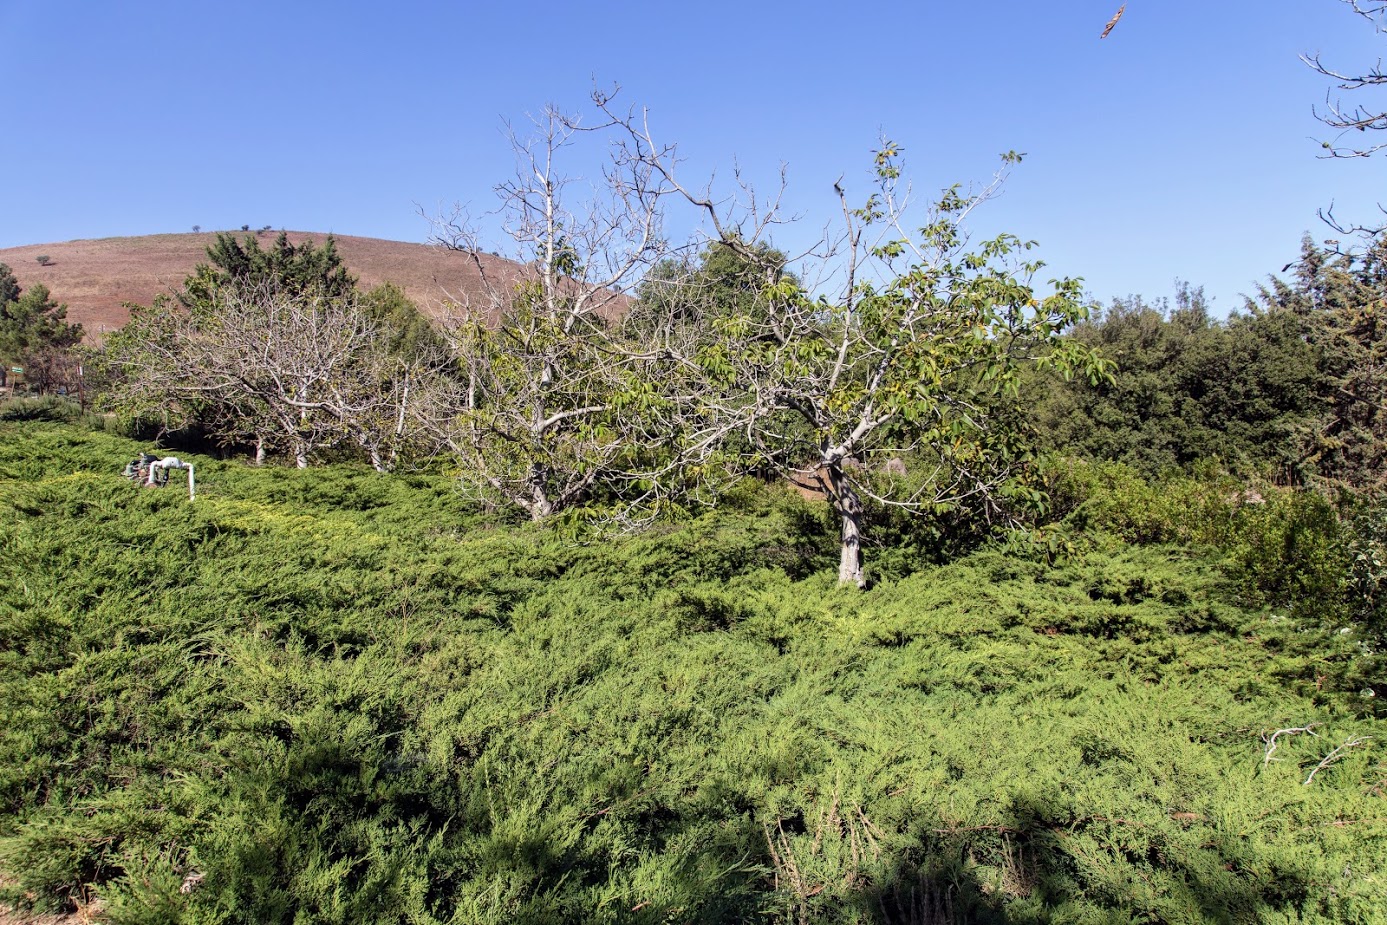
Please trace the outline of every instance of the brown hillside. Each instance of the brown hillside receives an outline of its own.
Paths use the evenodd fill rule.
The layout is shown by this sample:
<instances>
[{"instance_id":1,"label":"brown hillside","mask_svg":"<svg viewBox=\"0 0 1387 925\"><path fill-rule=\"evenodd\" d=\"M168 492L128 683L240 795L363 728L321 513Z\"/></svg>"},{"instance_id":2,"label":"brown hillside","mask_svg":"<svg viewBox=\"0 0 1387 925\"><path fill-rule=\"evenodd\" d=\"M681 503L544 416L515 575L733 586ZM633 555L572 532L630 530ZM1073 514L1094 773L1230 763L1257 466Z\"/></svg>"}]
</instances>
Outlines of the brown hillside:
<instances>
[{"instance_id":1,"label":"brown hillside","mask_svg":"<svg viewBox=\"0 0 1387 925\"><path fill-rule=\"evenodd\" d=\"M0 262L9 265L23 288L43 282L58 302L68 304L68 320L82 323L92 341L125 323L129 315L122 303L150 304L157 295L174 292L198 263L206 262L206 247L215 240L216 232L84 240L0 249ZM441 247L334 234L342 259L364 290L389 280L402 288L423 311L436 318L442 316L449 298L482 300L482 281L468 256ZM516 277L517 266L502 258L483 255L483 263L493 280ZM295 244L311 239L321 244L328 235L290 231L287 236ZM278 233L274 231L258 234L262 247L270 247ZM40 254L50 257L50 265L41 267L36 259Z\"/></svg>"}]
</instances>

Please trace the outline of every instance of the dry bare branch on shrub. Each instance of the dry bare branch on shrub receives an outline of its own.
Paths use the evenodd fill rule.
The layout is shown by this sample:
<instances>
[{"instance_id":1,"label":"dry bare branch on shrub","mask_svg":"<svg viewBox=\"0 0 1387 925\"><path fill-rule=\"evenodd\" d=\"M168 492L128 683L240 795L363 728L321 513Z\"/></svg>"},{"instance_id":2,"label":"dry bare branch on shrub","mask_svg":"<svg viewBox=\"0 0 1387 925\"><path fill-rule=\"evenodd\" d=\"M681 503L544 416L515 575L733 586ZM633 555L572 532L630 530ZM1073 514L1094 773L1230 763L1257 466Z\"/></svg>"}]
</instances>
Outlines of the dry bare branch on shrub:
<instances>
[{"instance_id":1,"label":"dry bare branch on shrub","mask_svg":"<svg viewBox=\"0 0 1387 925\"><path fill-rule=\"evenodd\" d=\"M1282 736L1301 734L1308 734L1312 736L1319 736L1312 730L1322 724L1312 723L1304 727L1292 727L1280 729L1262 737L1266 747L1264 758L1264 767L1271 762L1281 760L1272 757L1279 745L1277 739Z\"/></svg>"},{"instance_id":2,"label":"dry bare branch on shrub","mask_svg":"<svg viewBox=\"0 0 1387 925\"><path fill-rule=\"evenodd\" d=\"M1318 773L1344 757L1349 749L1362 747L1372 739L1368 736L1353 736L1329 752L1310 773L1303 783L1308 786Z\"/></svg>"}]
</instances>

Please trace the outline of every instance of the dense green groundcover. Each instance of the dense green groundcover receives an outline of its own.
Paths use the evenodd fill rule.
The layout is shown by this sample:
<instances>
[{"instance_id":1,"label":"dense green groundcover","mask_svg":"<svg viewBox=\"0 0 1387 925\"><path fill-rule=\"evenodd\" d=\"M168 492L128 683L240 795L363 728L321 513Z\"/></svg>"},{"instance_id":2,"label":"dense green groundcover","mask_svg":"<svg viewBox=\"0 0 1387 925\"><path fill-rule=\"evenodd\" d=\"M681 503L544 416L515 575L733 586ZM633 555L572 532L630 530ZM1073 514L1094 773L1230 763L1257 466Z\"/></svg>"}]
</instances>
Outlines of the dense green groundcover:
<instances>
[{"instance_id":1,"label":"dense green groundcover","mask_svg":"<svg viewBox=\"0 0 1387 925\"><path fill-rule=\"evenodd\" d=\"M1091 536L1064 560L993 548L856 593L833 586L832 541L805 503L776 491L749 491L726 511L629 539L589 539L504 522L468 506L445 475L390 477L351 467L292 472L198 458L201 497L135 487L117 476L139 444L69 425L0 424L0 860L12 901L57 908L99 899L114 922L1072 922L1375 922L1387 906L1387 727L1364 692L1362 642L1332 625L1236 607L1220 562L1185 549ZM1267 761L1271 732L1314 724L1312 733L1282 734Z\"/></svg>"}]
</instances>

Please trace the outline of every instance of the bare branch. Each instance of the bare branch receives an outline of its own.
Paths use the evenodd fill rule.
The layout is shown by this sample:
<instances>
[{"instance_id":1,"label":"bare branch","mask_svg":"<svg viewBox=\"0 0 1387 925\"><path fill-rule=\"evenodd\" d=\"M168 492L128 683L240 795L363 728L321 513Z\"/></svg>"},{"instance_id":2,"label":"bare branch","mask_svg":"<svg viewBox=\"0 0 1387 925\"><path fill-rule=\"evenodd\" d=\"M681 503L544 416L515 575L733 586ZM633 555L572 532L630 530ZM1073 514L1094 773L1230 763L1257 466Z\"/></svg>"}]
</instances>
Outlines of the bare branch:
<instances>
[{"instance_id":1,"label":"bare branch","mask_svg":"<svg viewBox=\"0 0 1387 925\"><path fill-rule=\"evenodd\" d=\"M1312 736L1319 736L1312 730L1322 724L1312 723L1304 727L1290 727L1277 730L1270 734L1262 737L1266 747L1264 758L1264 767L1272 761L1281 760L1272 757L1279 744L1276 739L1284 735L1308 734Z\"/></svg>"},{"instance_id":2,"label":"bare branch","mask_svg":"<svg viewBox=\"0 0 1387 925\"><path fill-rule=\"evenodd\" d=\"M1372 738L1368 736L1354 736L1338 746L1325 756L1315 768L1309 774L1303 784L1308 786L1314 778L1316 774L1343 758L1348 750L1353 748L1362 747Z\"/></svg>"},{"instance_id":3,"label":"bare branch","mask_svg":"<svg viewBox=\"0 0 1387 925\"><path fill-rule=\"evenodd\" d=\"M1126 3L1123 3L1119 8L1114 16L1108 22L1102 32L1099 39L1106 39L1121 19L1125 11Z\"/></svg>"},{"instance_id":4,"label":"bare branch","mask_svg":"<svg viewBox=\"0 0 1387 925\"><path fill-rule=\"evenodd\" d=\"M1387 130L1387 112L1370 104L1345 105L1333 92L1348 93L1387 87L1387 76L1380 58L1374 66L1361 72L1346 71L1325 64L1320 54L1301 54L1301 60L1316 73L1335 83L1326 94L1324 108L1312 108L1315 118L1338 133L1333 139L1321 141L1322 158L1335 159L1372 157L1387 147L1387 142L1363 141L1366 134ZM1387 4L1360 0L1341 0L1358 16L1371 23L1378 34L1387 31L1384 15L1387 11ZM1321 210L1319 217L1341 234L1371 238L1381 233L1387 225L1363 225L1339 222L1333 218L1333 205L1327 210Z\"/></svg>"}]
</instances>

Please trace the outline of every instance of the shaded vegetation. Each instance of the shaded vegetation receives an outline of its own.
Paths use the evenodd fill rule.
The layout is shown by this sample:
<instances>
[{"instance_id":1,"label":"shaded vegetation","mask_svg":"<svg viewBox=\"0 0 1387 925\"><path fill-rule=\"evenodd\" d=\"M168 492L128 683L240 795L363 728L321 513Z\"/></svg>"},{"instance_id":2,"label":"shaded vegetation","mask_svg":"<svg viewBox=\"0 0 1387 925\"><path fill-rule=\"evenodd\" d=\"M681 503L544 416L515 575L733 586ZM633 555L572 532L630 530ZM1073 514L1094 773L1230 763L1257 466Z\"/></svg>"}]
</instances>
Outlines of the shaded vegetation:
<instances>
[{"instance_id":1,"label":"shaded vegetation","mask_svg":"<svg viewBox=\"0 0 1387 925\"><path fill-rule=\"evenodd\" d=\"M1387 897L1387 760L1371 639L1351 623L1375 572L1326 560L1382 548L1381 512L1351 537L1300 494L1244 505L1207 479L1157 486L1110 467L1074 468L1054 492L1061 522L941 566L917 561L865 593L835 587L836 540L796 497L745 487L729 509L637 537L610 541L510 523L463 504L447 474L385 477L360 466L266 471L198 457L199 501L128 484L115 471L140 445L68 425L0 423L0 860L17 902L58 909L100 897L111 922L865 922L1378 922ZM1301 550L1288 559L1267 551L1270 536ZM1362 739L1304 783L1334 747Z\"/></svg>"}]
</instances>

